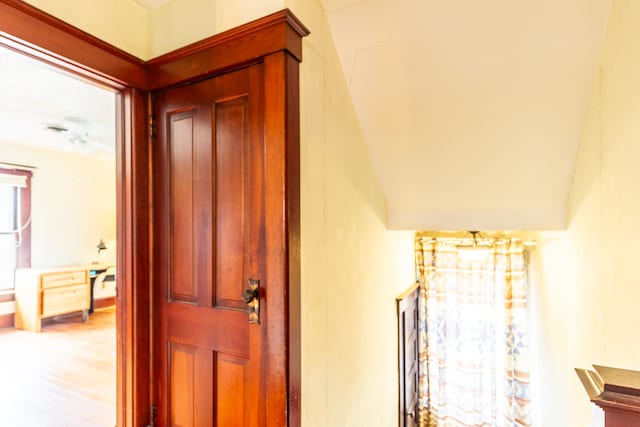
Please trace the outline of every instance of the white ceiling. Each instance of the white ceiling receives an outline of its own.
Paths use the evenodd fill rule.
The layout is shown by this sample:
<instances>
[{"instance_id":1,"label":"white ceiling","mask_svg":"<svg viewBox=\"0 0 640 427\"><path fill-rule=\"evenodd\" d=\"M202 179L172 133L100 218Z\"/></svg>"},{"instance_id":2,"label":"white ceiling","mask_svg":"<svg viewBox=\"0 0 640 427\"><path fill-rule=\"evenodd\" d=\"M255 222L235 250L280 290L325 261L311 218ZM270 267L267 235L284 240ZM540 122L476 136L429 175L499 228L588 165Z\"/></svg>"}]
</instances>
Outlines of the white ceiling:
<instances>
[{"instance_id":1,"label":"white ceiling","mask_svg":"<svg viewBox=\"0 0 640 427\"><path fill-rule=\"evenodd\" d=\"M598 64L611 0L446 0L324 0L337 49L376 172L387 200L389 226L393 228L450 230L455 229L506 230L560 229L565 227L567 200L592 81Z\"/></svg>"},{"instance_id":2,"label":"white ceiling","mask_svg":"<svg viewBox=\"0 0 640 427\"><path fill-rule=\"evenodd\" d=\"M17 144L25 144L51 150L76 152L85 155L102 158L115 159L115 93L77 79L25 56L4 48L0 47L0 141ZM58 128L57 132L48 127ZM3 158L0 151L0 163Z\"/></svg>"}]
</instances>

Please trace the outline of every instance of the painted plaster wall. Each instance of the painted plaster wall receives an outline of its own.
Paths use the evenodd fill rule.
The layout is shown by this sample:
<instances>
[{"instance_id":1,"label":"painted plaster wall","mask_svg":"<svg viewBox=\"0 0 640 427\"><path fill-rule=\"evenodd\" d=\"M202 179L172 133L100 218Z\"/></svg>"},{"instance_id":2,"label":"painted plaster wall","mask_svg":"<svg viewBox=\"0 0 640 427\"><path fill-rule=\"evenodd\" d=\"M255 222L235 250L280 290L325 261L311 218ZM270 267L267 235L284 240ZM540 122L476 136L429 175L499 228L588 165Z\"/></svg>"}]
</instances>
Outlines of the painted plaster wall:
<instances>
[{"instance_id":1,"label":"painted plaster wall","mask_svg":"<svg viewBox=\"0 0 640 427\"><path fill-rule=\"evenodd\" d=\"M1 161L36 166L32 180L32 267L51 267L88 264L96 260L96 247L101 237L109 249L102 252L100 260L109 263L115 264L116 244L116 192L115 161L93 159L79 154L50 151L26 146L0 142Z\"/></svg>"},{"instance_id":2,"label":"painted plaster wall","mask_svg":"<svg viewBox=\"0 0 640 427\"><path fill-rule=\"evenodd\" d=\"M569 360L569 312L567 305L571 291L567 285L567 266L557 260L566 260L567 246L564 231L551 238L536 236L538 246L531 252L530 267L530 307L534 308L531 318L531 334L532 362L531 371L534 426L557 427L587 426L587 423L573 424L569 399L571 387L577 379Z\"/></svg>"},{"instance_id":3,"label":"painted plaster wall","mask_svg":"<svg viewBox=\"0 0 640 427\"><path fill-rule=\"evenodd\" d=\"M284 0L172 0L162 7L149 11L140 6L134 0L27 0L27 2L117 47L142 59L146 60L266 15L284 8Z\"/></svg>"},{"instance_id":4,"label":"painted plaster wall","mask_svg":"<svg viewBox=\"0 0 640 427\"><path fill-rule=\"evenodd\" d=\"M149 26L148 30L149 58L155 57L194 42L272 13L284 8L284 0L216 0L171 0L164 6L149 12Z\"/></svg>"},{"instance_id":5,"label":"painted plaster wall","mask_svg":"<svg viewBox=\"0 0 640 427\"><path fill-rule=\"evenodd\" d=\"M142 59L149 59L148 31L149 25L149 17L147 11L131 0L25 0L30 4L127 52Z\"/></svg>"},{"instance_id":6,"label":"painted plaster wall","mask_svg":"<svg viewBox=\"0 0 640 427\"><path fill-rule=\"evenodd\" d=\"M307 427L323 426L391 426L397 423L397 329L395 297L414 282L413 232L389 231L386 227L386 209L351 101L324 10L318 0L288 0L287 5L312 32L304 41L301 69L301 99L302 271L302 327L303 425Z\"/></svg>"},{"instance_id":7,"label":"painted plaster wall","mask_svg":"<svg viewBox=\"0 0 640 427\"><path fill-rule=\"evenodd\" d=\"M543 299L538 305L542 308L540 322L543 326L538 336L545 336L540 352L545 361L539 366L546 371L547 380L542 387L551 394L542 398L546 420L543 426L590 426L594 410L573 371L574 366L586 368L596 363L640 371L640 341L636 338L640 322L640 288L638 281L636 244L640 236L640 200L637 196L640 179L640 77L640 4L632 0L613 0L601 63L593 87L569 200L568 228L561 239L550 246L542 245L539 252L543 274L541 281Z\"/></svg>"}]
</instances>

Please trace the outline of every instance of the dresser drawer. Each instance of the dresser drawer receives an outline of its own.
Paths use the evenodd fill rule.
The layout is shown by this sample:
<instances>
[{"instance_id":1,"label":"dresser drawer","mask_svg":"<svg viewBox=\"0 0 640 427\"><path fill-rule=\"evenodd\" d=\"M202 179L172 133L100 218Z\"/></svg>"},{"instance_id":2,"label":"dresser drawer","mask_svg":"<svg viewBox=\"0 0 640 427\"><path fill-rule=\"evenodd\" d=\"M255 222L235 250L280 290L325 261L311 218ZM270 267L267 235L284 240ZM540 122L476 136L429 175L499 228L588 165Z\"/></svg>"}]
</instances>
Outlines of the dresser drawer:
<instances>
[{"instance_id":1,"label":"dresser drawer","mask_svg":"<svg viewBox=\"0 0 640 427\"><path fill-rule=\"evenodd\" d=\"M46 317L76 311L85 310L89 308L89 286L86 284L81 284L44 290L42 294L42 317Z\"/></svg>"},{"instance_id":2,"label":"dresser drawer","mask_svg":"<svg viewBox=\"0 0 640 427\"><path fill-rule=\"evenodd\" d=\"M78 284L82 284L87 283L86 271L69 271L67 272L55 273L47 274L42 276L42 289L51 288L64 286Z\"/></svg>"}]
</instances>

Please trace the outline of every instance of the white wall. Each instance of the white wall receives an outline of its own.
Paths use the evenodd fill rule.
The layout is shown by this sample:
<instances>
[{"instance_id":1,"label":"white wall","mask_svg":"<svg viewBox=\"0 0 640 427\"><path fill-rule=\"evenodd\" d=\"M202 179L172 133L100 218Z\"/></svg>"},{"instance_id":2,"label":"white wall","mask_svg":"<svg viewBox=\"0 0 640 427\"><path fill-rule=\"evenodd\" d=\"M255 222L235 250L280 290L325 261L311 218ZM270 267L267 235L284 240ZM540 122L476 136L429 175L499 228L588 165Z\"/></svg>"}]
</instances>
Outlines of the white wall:
<instances>
[{"instance_id":1,"label":"white wall","mask_svg":"<svg viewBox=\"0 0 640 427\"><path fill-rule=\"evenodd\" d=\"M115 263L116 244L115 240L116 230L115 161L95 159L78 154L53 151L26 146L0 142L0 162L31 165L36 167L32 180L32 267L48 267L87 264L96 260L96 247L100 238L104 238L109 249L102 252L100 260L109 263Z\"/></svg>"}]
</instances>

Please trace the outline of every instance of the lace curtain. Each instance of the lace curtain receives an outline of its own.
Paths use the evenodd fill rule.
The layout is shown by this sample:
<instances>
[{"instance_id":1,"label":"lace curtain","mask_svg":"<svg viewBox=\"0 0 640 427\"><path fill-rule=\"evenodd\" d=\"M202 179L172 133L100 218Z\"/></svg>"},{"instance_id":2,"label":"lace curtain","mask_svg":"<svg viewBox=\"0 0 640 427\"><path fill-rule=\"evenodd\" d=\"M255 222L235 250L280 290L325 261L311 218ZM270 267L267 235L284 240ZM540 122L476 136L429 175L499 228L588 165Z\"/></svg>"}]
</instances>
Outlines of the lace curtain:
<instances>
[{"instance_id":1,"label":"lace curtain","mask_svg":"<svg viewBox=\"0 0 640 427\"><path fill-rule=\"evenodd\" d=\"M418 237L416 241L416 261L420 284L419 309L419 400L421 425L427 427L507 426L511 427L530 426L529 368L527 314L527 286L524 248L522 242L516 239L485 239L476 247L462 247L459 240Z\"/></svg>"}]
</instances>

